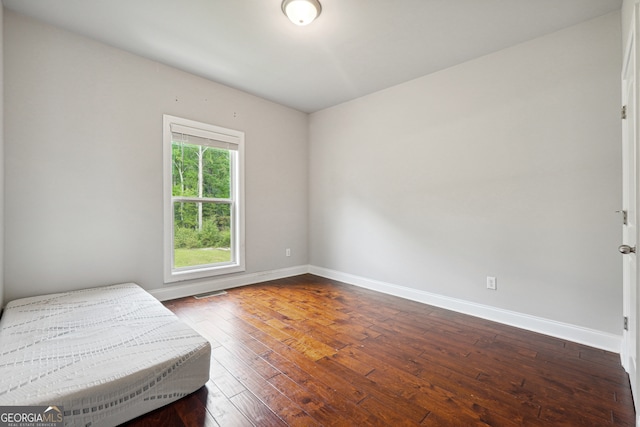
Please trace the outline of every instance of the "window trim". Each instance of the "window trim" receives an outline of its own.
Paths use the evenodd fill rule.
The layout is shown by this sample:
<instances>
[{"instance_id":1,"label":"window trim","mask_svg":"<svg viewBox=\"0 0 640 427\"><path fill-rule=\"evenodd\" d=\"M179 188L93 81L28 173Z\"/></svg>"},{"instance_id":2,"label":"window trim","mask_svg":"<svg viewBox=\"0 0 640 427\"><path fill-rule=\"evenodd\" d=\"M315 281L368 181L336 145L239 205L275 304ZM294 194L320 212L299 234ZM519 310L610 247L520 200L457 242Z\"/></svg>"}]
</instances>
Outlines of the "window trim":
<instances>
[{"instance_id":1,"label":"window trim","mask_svg":"<svg viewBox=\"0 0 640 427\"><path fill-rule=\"evenodd\" d=\"M164 114L163 119L163 177L164 249L164 282L168 283L216 276L226 274L245 271L245 219L244 186L244 132L225 128L192 120ZM174 231L172 181L172 126L184 133L217 141L221 144L231 143L237 145L237 150L230 150L236 156L236 161L232 163L231 172L232 176L231 180L232 218L232 238L231 249L233 253L232 262L219 265L210 265L191 267L181 267L177 269L173 267L174 247L173 249Z\"/></svg>"}]
</instances>

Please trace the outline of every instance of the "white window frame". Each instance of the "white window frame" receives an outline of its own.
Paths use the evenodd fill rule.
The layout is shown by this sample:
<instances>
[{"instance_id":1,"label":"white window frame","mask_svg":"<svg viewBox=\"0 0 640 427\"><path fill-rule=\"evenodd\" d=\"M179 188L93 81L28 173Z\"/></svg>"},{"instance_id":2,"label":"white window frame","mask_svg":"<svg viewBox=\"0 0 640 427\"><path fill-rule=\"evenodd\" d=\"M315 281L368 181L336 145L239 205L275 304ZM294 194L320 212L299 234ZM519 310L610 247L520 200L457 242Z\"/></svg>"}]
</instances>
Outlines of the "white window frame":
<instances>
[{"instance_id":1,"label":"white window frame","mask_svg":"<svg viewBox=\"0 0 640 427\"><path fill-rule=\"evenodd\" d=\"M245 271L245 237L244 192L244 132L164 114L163 119L163 196L164 206L164 279L165 283L210 277L225 274ZM232 239L231 243L232 261L228 263L213 264L201 266L174 268L174 216L172 186L172 128L181 132L210 140L214 146L222 146L226 144L235 144L237 150L232 151L231 184L231 215Z\"/></svg>"}]
</instances>

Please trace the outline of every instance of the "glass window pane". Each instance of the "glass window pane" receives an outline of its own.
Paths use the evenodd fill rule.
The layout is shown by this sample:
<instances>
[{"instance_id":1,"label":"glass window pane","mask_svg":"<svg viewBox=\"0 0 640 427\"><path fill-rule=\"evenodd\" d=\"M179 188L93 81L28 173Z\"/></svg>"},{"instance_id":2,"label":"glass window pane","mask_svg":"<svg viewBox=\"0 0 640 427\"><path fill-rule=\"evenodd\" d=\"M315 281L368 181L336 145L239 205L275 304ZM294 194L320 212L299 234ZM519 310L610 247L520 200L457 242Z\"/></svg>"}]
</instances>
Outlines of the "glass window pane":
<instances>
[{"instance_id":1,"label":"glass window pane","mask_svg":"<svg viewBox=\"0 0 640 427\"><path fill-rule=\"evenodd\" d=\"M231 193L230 166L231 156L228 150L185 143L177 141L172 141L172 196L178 196L216 198L229 198Z\"/></svg>"},{"instance_id":2,"label":"glass window pane","mask_svg":"<svg viewBox=\"0 0 640 427\"><path fill-rule=\"evenodd\" d=\"M174 202L174 268L178 268L233 262L231 247L231 208L230 204L214 203L192 203Z\"/></svg>"}]
</instances>

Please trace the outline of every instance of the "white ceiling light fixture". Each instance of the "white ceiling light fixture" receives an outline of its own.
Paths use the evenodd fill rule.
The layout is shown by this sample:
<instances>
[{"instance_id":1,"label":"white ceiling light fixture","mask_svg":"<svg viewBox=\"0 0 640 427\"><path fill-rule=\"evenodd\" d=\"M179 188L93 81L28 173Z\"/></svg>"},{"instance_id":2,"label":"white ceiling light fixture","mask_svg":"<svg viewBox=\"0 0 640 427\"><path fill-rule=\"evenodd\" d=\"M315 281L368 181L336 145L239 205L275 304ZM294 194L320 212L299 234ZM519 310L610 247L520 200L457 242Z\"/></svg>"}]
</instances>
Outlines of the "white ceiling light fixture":
<instances>
[{"instance_id":1,"label":"white ceiling light fixture","mask_svg":"<svg viewBox=\"0 0 640 427\"><path fill-rule=\"evenodd\" d=\"M322 8L318 0L283 0L282 5L282 10L287 17L295 24L300 26L304 26L309 24L313 21L320 15Z\"/></svg>"}]
</instances>

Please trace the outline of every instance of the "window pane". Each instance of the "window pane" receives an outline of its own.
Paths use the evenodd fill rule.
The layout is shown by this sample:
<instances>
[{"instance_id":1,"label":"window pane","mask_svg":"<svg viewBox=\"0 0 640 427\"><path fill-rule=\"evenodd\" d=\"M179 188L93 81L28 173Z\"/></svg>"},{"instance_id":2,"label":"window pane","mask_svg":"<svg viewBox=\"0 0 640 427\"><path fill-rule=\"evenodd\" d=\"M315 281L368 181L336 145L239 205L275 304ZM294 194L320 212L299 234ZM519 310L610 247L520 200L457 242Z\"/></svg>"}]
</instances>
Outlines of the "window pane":
<instances>
[{"instance_id":1,"label":"window pane","mask_svg":"<svg viewBox=\"0 0 640 427\"><path fill-rule=\"evenodd\" d=\"M172 196L178 196L216 198L229 198L231 193L230 168L231 155L228 150L184 143L177 141L172 141Z\"/></svg>"},{"instance_id":2,"label":"window pane","mask_svg":"<svg viewBox=\"0 0 640 427\"><path fill-rule=\"evenodd\" d=\"M231 208L230 204L214 203L200 203L174 202L174 268L188 267L221 263L227 263L232 261L231 241Z\"/></svg>"},{"instance_id":3,"label":"window pane","mask_svg":"<svg viewBox=\"0 0 640 427\"><path fill-rule=\"evenodd\" d=\"M239 131L163 114L163 177L164 227L164 283L170 283L245 271L244 212L244 133Z\"/></svg>"}]
</instances>

